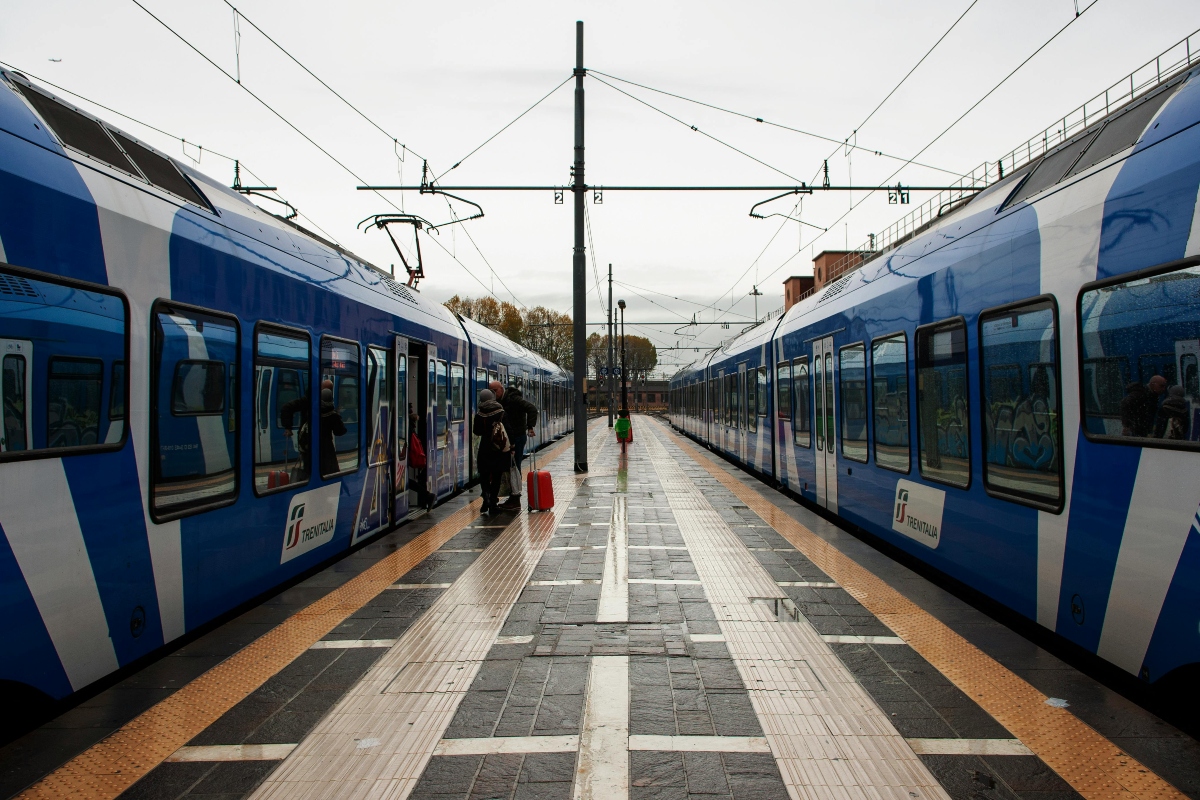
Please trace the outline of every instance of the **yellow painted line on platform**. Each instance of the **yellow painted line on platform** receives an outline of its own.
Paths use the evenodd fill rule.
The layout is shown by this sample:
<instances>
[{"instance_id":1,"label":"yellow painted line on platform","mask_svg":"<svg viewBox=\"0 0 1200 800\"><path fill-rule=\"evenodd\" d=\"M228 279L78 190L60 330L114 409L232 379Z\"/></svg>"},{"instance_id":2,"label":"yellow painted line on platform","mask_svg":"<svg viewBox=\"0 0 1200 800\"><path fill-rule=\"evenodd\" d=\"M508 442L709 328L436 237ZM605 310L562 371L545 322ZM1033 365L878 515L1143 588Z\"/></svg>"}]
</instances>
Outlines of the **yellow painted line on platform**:
<instances>
[{"instance_id":1,"label":"yellow painted line on platform","mask_svg":"<svg viewBox=\"0 0 1200 800\"><path fill-rule=\"evenodd\" d=\"M95 800L113 799L182 747L341 623L477 519L482 500L475 499L372 567L290 617L276 627L38 781L18 796L23 799L72 797ZM548 464L573 442L569 437L542 456Z\"/></svg>"},{"instance_id":2,"label":"yellow painted line on platform","mask_svg":"<svg viewBox=\"0 0 1200 800\"><path fill-rule=\"evenodd\" d=\"M736 479L671 429L661 426L673 442L800 551L1020 740L1087 800L1162 800L1187 798L1182 792L1067 710L1046 704L1047 697L882 580L787 514L758 491Z\"/></svg>"}]
</instances>

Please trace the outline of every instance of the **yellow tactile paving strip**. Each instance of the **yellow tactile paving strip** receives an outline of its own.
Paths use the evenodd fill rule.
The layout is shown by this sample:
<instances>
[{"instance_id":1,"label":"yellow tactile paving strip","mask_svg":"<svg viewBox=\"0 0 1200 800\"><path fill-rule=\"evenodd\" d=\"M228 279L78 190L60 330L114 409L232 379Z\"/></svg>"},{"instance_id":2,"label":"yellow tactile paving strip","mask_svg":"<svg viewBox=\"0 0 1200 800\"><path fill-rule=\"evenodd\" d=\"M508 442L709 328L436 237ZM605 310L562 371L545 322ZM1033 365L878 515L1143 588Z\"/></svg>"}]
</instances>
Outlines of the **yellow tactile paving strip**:
<instances>
[{"instance_id":1,"label":"yellow tactile paving strip","mask_svg":"<svg viewBox=\"0 0 1200 800\"><path fill-rule=\"evenodd\" d=\"M643 429L639 444L646 448L725 639L790 794L799 800L822 800L832 797L848 800L949 800L946 792L879 707L806 619L780 624L772 607L751 598L783 598L783 592L659 441L656 431Z\"/></svg>"},{"instance_id":2,"label":"yellow tactile paving strip","mask_svg":"<svg viewBox=\"0 0 1200 800\"><path fill-rule=\"evenodd\" d=\"M267 633L52 772L19 795L23 800L70 797L86 800L107 800L119 795L330 632L335 627L435 551L478 517L481 501L477 498L359 575L292 616ZM572 444L569 437L542 457L548 462Z\"/></svg>"},{"instance_id":3,"label":"yellow tactile paving strip","mask_svg":"<svg viewBox=\"0 0 1200 800\"><path fill-rule=\"evenodd\" d=\"M1180 791L1067 710L1046 705L1047 696L994 660L892 587L805 527L754 489L737 480L678 435L658 425L686 453L842 587L1011 732L1087 800L1187 798Z\"/></svg>"},{"instance_id":4,"label":"yellow tactile paving strip","mask_svg":"<svg viewBox=\"0 0 1200 800\"><path fill-rule=\"evenodd\" d=\"M252 795L251 800L306 798L384 798L398 800L408 796L420 777L524 587L585 476L566 474L554 479L556 503L549 513L519 515L435 602L376 664L356 683Z\"/></svg>"}]
</instances>

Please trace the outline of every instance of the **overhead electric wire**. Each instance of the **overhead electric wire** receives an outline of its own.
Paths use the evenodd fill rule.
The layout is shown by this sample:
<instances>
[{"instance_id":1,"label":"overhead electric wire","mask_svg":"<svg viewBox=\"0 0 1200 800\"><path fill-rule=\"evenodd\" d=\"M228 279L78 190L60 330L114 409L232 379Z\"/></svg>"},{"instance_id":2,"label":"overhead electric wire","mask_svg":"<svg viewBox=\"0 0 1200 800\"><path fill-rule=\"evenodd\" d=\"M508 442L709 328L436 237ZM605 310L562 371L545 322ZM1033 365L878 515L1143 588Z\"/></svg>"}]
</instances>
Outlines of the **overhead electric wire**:
<instances>
[{"instance_id":1,"label":"overhead electric wire","mask_svg":"<svg viewBox=\"0 0 1200 800\"><path fill-rule=\"evenodd\" d=\"M584 215L588 241L588 250L591 257L594 275L596 281L594 287L597 291L598 298L600 303L601 311L607 314L607 309L602 291L600 291L600 276L596 259L590 217L587 204L584 202Z\"/></svg>"},{"instance_id":2,"label":"overhead electric wire","mask_svg":"<svg viewBox=\"0 0 1200 800\"><path fill-rule=\"evenodd\" d=\"M317 75L255 23L246 16L242 11L227 0L223 0L235 13L239 17L247 22L259 33L304 71L368 123L394 142L400 143L398 139L378 124ZM404 148L419 158L425 158L407 145L401 144Z\"/></svg>"},{"instance_id":3,"label":"overhead electric wire","mask_svg":"<svg viewBox=\"0 0 1200 800\"><path fill-rule=\"evenodd\" d=\"M298 127L242 83L146 7L138 0L130 0L167 30L224 75L235 83L268 110L361 184L367 183L357 173L305 133ZM489 294L493 294L489 287L471 271L455 254L447 250L434 236L427 234L427 238L432 241L462 267L464 271L480 284ZM393 202L380 192L375 191L376 194L396 211L401 211Z\"/></svg>"},{"instance_id":4,"label":"overhead electric wire","mask_svg":"<svg viewBox=\"0 0 1200 800\"><path fill-rule=\"evenodd\" d=\"M457 168L464 162L522 118L533 110L571 80L573 76L568 77L503 127L459 160L455 164L433 179L435 183L451 171Z\"/></svg>"},{"instance_id":5,"label":"overhead electric wire","mask_svg":"<svg viewBox=\"0 0 1200 800\"><path fill-rule=\"evenodd\" d=\"M240 168L261 184L266 185L242 160L224 154L164 130L118 110L98 102L65 87L61 86L10 63L0 60L1 65L43 84L82 100L89 104L121 117L145 128L179 142L183 145L190 144L199 148L202 154L206 152L216 157L238 163ZM302 217L328 239L341 247L336 238L319 226L316 221L293 207L298 216ZM277 190L272 191L279 201L286 202Z\"/></svg>"},{"instance_id":6,"label":"overhead electric wire","mask_svg":"<svg viewBox=\"0 0 1200 800\"><path fill-rule=\"evenodd\" d=\"M1083 9L1027 57L978 100L913 156L914 159L923 153L939 140L1000 87L1047 46L1052 42L1085 13L1101 0L1095 0ZM833 230L836 225L868 199L875 190L869 190L867 195L841 215L829 226L829 230ZM898 174L907 164L902 166L890 175L883 183L885 184ZM783 263L765 277L769 278L785 266L787 262ZM822 233L817 235L812 241L817 241L826 234Z\"/></svg>"},{"instance_id":7,"label":"overhead electric wire","mask_svg":"<svg viewBox=\"0 0 1200 800\"><path fill-rule=\"evenodd\" d=\"M855 144L851 145L837 139L772 121L750 114L733 110L619 77L593 69L588 69L589 75L600 75L613 80L680 100L766 125L824 141L838 144L839 148L845 146L894 160L905 160L903 156L897 156L875 149ZM917 164L933 170L959 176L958 172L926 164Z\"/></svg>"},{"instance_id":8,"label":"overhead electric wire","mask_svg":"<svg viewBox=\"0 0 1200 800\"><path fill-rule=\"evenodd\" d=\"M805 183L792 175L700 129L696 126L686 122L644 100L609 83L601 78L593 76L593 79L621 94L649 108L731 150L763 166L800 184Z\"/></svg>"}]
</instances>

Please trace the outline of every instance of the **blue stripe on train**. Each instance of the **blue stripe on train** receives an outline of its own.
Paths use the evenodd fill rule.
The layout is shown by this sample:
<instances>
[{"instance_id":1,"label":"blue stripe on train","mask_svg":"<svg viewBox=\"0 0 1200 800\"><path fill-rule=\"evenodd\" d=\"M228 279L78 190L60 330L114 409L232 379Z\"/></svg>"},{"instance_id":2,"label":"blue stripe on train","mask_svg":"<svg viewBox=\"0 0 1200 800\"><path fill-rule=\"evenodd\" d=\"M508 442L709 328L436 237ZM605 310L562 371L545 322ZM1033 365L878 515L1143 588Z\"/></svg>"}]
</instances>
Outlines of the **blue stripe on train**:
<instances>
[{"instance_id":1,"label":"blue stripe on train","mask_svg":"<svg viewBox=\"0 0 1200 800\"><path fill-rule=\"evenodd\" d=\"M123 665L150 652L164 643L135 459L129 442L120 452L105 456L105 469L97 469L93 455L85 455L63 458L63 466L109 628L109 632L119 663Z\"/></svg>"},{"instance_id":2,"label":"blue stripe on train","mask_svg":"<svg viewBox=\"0 0 1200 800\"><path fill-rule=\"evenodd\" d=\"M1152 681L1159 680L1172 665L1200 663L1200 583L1194 579L1200 572L1200 512L1193 523L1174 574L1174 578L1164 601L1151 643L1143 662Z\"/></svg>"},{"instance_id":3,"label":"blue stripe on train","mask_svg":"<svg viewBox=\"0 0 1200 800\"><path fill-rule=\"evenodd\" d=\"M1092 652L1096 651L1102 631L1111 585L1129 508L1141 453L1140 448L1092 443L1080 431L1078 438L1074 485L1082 488L1072 494L1059 602L1057 632ZM1104 492L1089 492L1085 488L1104 486Z\"/></svg>"},{"instance_id":4,"label":"blue stripe on train","mask_svg":"<svg viewBox=\"0 0 1200 800\"><path fill-rule=\"evenodd\" d=\"M0 528L0 619L4 619L4 680L21 682L39 689L56 698L71 694L73 690L32 596L2 528Z\"/></svg>"}]
</instances>

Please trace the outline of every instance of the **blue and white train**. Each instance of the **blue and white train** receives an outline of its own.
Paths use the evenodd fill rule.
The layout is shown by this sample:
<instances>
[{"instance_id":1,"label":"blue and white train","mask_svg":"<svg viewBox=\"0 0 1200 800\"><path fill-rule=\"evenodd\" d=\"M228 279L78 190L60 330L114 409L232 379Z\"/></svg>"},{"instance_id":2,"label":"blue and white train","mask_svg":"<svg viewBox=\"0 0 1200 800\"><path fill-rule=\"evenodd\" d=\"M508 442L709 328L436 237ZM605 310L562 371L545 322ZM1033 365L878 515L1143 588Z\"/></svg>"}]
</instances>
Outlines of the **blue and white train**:
<instances>
[{"instance_id":1,"label":"blue and white train","mask_svg":"<svg viewBox=\"0 0 1200 800\"><path fill-rule=\"evenodd\" d=\"M571 375L501 335L455 315L352 254L248 203L245 198L8 71L0 74L0 536L0 703L65 698L369 537L405 521L417 502L415 475L426 481L422 502L443 500L475 479L469 430L477 390L493 379L518 383L542 411L538 445L571 430ZM345 433L324 432L316 403L323 387L331 388ZM429 461L422 474L407 468L412 419Z\"/></svg>"},{"instance_id":2,"label":"blue and white train","mask_svg":"<svg viewBox=\"0 0 1200 800\"><path fill-rule=\"evenodd\" d=\"M779 320L762 324L680 371L671 382L671 420L676 427L739 463L1145 681L1200 674L1200 235L1200 69L1174 77L938 219L923 230L798 303Z\"/></svg>"}]
</instances>

